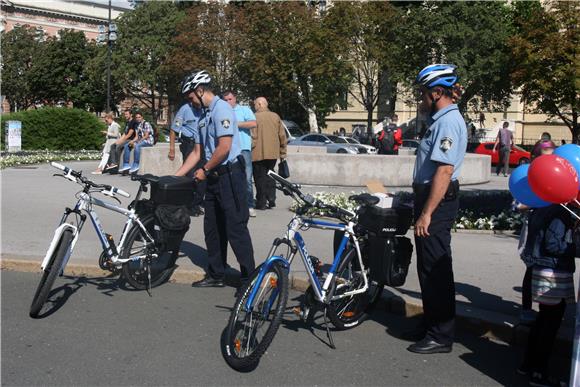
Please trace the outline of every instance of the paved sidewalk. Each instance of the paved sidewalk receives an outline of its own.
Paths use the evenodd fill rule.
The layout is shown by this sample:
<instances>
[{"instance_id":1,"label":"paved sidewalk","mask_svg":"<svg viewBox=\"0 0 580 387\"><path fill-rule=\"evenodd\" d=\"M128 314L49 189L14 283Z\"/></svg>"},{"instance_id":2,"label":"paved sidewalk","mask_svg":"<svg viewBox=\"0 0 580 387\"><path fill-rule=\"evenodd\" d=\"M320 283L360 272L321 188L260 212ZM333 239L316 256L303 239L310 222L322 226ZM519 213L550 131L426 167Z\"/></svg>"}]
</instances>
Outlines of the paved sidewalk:
<instances>
[{"instance_id":1,"label":"paved sidewalk","mask_svg":"<svg viewBox=\"0 0 580 387\"><path fill-rule=\"evenodd\" d=\"M488 334L510 342L521 342L523 336L519 329L513 329L517 325L521 296L520 291L524 268L516 253L517 237L510 234L495 234L488 232L460 232L452 236L457 297L460 322L482 334ZM19 270L37 270L65 206L72 207L75 202L74 195L80 188L67 180L51 177L56 170L46 164L1 170L1 254L3 265ZM291 200L278 192L277 208L259 212L257 218L250 218L249 224L257 264L264 260L274 238L283 234L292 214L288 210ZM177 281L190 282L201 277L206 266L206 254L203 236L203 218L192 218L192 224L182 246L183 254L178 261L179 268L173 277ZM412 315L421 311L420 291L415 266L416 258L414 254L407 283L400 289L386 288L384 293L392 310ZM89 221L84 228L70 263L72 269L85 272L90 268L98 269L97 259L102 250ZM311 254L328 264L332 259L332 232L311 229L303 234ZM117 236L122 230L124 217L97 207L105 231ZM127 177L88 174L93 180L117 186L134 195L138 185ZM463 187L463 189L507 189L507 178L492 176L492 182L482 185ZM299 258L292 265L295 287L304 287L305 271ZM360 192L365 190L359 187L312 187L304 187L304 191ZM565 340L571 339L574 307L569 305L562 335ZM65 164L89 174L94 168L95 162L70 162ZM239 267L231 250L228 261L233 268ZM128 205L131 199L122 198L122 205Z\"/></svg>"}]
</instances>

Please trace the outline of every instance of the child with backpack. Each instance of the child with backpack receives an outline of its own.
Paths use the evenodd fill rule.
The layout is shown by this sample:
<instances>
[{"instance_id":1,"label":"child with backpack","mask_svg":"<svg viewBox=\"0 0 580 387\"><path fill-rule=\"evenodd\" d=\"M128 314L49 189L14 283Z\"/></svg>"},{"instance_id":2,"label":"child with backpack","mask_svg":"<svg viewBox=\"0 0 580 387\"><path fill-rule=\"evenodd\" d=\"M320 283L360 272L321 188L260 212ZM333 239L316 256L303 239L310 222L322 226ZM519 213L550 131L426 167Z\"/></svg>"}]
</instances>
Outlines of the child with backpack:
<instances>
[{"instance_id":1,"label":"child with backpack","mask_svg":"<svg viewBox=\"0 0 580 387\"><path fill-rule=\"evenodd\" d=\"M550 206L536 209L529 215L528 235L523 255L532 262L532 296L534 301L539 303L539 312L529 335L523 363L519 368L518 373L530 375L530 385L537 386L551 385L554 383L549 376L548 369L552 348L566 308L566 304L575 302L573 275L575 267L576 246L574 242L575 218L568 210L559 205Z\"/></svg>"}]
</instances>

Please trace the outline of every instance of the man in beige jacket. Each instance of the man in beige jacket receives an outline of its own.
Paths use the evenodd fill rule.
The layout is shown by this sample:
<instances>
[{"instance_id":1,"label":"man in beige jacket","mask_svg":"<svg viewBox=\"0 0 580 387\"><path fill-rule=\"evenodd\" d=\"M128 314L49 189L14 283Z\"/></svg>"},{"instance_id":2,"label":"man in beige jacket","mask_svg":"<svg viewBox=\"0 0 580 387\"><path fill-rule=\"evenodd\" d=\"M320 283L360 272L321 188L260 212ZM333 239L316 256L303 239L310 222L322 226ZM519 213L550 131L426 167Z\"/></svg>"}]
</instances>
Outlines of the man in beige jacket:
<instances>
[{"instance_id":1,"label":"man in beige jacket","mask_svg":"<svg viewBox=\"0 0 580 387\"><path fill-rule=\"evenodd\" d=\"M275 184L273 180L267 176L268 171L275 167L277 159L284 159L286 155L287 137L282 122L278 114L271 112L268 108L268 101L263 97L259 97L254 100L256 122L257 126L252 129L252 163L254 180L256 188L256 200L255 209L262 210L275 207L276 194Z\"/></svg>"}]
</instances>

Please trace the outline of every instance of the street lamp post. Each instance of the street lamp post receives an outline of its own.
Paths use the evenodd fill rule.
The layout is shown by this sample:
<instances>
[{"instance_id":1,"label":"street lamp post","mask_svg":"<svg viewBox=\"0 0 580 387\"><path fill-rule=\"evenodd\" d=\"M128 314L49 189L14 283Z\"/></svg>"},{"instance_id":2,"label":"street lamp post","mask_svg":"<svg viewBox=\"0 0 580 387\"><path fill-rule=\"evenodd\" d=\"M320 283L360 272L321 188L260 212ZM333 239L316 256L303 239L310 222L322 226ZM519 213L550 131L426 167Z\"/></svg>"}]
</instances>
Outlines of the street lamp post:
<instances>
[{"instance_id":1,"label":"street lamp post","mask_svg":"<svg viewBox=\"0 0 580 387\"><path fill-rule=\"evenodd\" d=\"M108 26L100 25L99 24L98 29L99 33L97 37L97 42L102 44L106 43L108 47L107 52L107 104L106 106L107 112L111 112L111 61L112 47L114 43L117 39L117 28L116 24L111 22L111 0L109 0Z\"/></svg>"}]
</instances>

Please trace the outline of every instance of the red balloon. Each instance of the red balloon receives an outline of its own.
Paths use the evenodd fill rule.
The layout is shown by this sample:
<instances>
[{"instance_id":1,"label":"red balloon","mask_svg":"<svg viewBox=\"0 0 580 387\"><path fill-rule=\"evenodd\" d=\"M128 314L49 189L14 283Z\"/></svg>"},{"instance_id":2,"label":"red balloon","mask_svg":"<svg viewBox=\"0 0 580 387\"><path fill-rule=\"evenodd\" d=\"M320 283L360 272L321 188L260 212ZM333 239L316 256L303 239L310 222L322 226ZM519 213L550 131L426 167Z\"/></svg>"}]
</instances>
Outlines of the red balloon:
<instances>
[{"instance_id":1,"label":"red balloon","mask_svg":"<svg viewBox=\"0 0 580 387\"><path fill-rule=\"evenodd\" d=\"M567 203L575 199L578 194L578 176L576 171L572 165L566 160L556 155L543 155L535 159L530 166L528 173L528 181L531 188L534 193L543 200L556 204Z\"/></svg>"}]
</instances>

